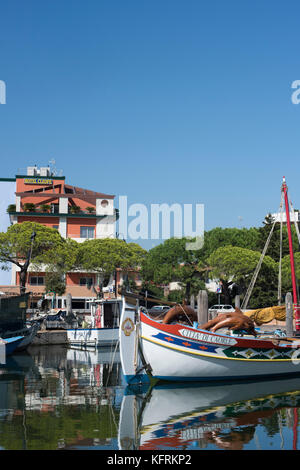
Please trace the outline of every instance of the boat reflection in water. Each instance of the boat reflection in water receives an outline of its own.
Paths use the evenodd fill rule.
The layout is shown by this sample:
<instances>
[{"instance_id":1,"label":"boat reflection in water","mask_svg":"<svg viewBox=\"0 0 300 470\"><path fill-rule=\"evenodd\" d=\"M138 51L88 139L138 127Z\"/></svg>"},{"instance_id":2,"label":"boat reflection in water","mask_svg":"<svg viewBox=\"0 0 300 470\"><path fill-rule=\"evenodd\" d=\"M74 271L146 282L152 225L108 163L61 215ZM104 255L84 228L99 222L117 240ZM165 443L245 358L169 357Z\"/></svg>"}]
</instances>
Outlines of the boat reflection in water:
<instances>
[{"instance_id":1,"label":"boat reflection in water","mask_svg":"<svg viewBox=\"0 0 300 470\"><path fill-rule=\"evenodd\" d=\"M29 351L8 357L6 365L0 365L0 449L11 450L102 449L117 448L117 441L119 414L124 388L120 363L113 348L92 351L68 349L62 346L33 346Z\"/></svg>"},{"instance_id":2,"label":"boat reflection in water","mask_svg":"<svg viewBox=\"0 0 300 470\"><path fill-rule=\"evenodd\" d=\"M300 378L261 382L225 383L211 386L207 385L168 384L155 386L146 390L146 386L127 386L121 408L118 440L120 450L193 449L201 448L238 450L245 449L266 449L277 432L279 437L278 448L296 449L297 443L298 406L300 406ZM282 431L289 430L289 436L284 437ZM266 443L265 434L273 436ZM265 431L261 430L265 423Z\"/></svg>"}]
</instances>

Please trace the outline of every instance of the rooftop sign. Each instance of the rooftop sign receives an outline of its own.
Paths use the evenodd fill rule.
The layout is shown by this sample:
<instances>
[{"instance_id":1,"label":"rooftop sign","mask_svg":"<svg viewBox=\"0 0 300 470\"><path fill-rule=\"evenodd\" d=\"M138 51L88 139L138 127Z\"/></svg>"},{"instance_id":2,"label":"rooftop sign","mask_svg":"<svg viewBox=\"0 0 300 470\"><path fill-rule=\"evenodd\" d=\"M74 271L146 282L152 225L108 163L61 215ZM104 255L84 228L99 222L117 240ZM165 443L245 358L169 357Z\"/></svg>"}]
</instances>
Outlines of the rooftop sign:
<instances>
[{"instance_id":1,"label":"rooftop sign","mask_svg":"<svg viewBox=\"0 0 300 470\"><path fill-rule=\"evenodd\" d=\"M35 184L48 185L53 184L53 179L46 178L34 177L30 177L28 178L24 178L24 183L27 184Z\"/></svg>"}]
</instances>

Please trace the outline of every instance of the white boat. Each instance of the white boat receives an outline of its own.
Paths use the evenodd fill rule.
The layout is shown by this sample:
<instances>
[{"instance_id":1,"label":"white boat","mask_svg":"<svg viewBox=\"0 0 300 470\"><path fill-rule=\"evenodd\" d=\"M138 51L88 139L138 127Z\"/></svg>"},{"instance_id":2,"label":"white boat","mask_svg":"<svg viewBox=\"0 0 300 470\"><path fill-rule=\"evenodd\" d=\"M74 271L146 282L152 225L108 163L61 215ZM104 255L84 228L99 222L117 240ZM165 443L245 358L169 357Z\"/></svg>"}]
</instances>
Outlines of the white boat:
<instances>
[{"instance_id":1,"label":"white boat","mask_svg":"<svg viewBox=\"0 0 300 470\"><path fill-rule=\"evenodd\" d=\"M225 431L230 445L230 432L242 423L251 425L254 431L256 425L259 425L259 412L272 414L275 410L282 408L293 408L300 405L299 379L291 379L237 383L233 382L220 385L194 384L171 384L157 385L152 388L144 386L128 386L124 394L121 407L118 434L118 445L120 450L157 450L177 448L184 449L196 441L206 447L208 434L214 440L217 447L220 442L219 435L223 436ZM257 422L253 419L257 415Z\"/></svg>"},{"instance_id":2,"label":"white boat","mask_svg":"<svg viewBox=\"0 0 300 470\"><path fill-rule=\"evenodd\" d=\"M294 375L300 373L300 339L255 337L215 333L179 323L171 324L164 324L157 320L151 318L146 314L139 311L137 316L134 311L124 309L121 319L120 336L120 352L123 371L127 383L134 383L145 382L155 379L171 381L205 381L251 379L262 379L284 375Z\"/></svg>"},{"instance_id":3,"label":"white boat","mask_svg":"<svg viewBox=\"0 0 300 470\"><path fill-rule=\"evenodd\" d=\"M119 331L120 319L122 311L125 307L125 299L121 298L116 299L96 300L91 303L91 321L90 325L84 327L70 328L66 328L68 342L70 346L93 348L104 347L118 344L119 338Z\"/></svg>"}]
</instances>

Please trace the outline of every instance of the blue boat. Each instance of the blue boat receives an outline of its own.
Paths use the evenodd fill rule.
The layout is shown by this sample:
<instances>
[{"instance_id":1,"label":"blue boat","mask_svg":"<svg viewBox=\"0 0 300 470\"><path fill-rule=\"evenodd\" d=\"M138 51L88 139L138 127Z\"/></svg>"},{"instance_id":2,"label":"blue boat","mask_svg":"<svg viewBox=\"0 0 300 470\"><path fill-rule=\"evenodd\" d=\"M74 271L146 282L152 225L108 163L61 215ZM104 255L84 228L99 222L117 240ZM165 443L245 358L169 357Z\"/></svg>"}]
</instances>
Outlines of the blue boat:
<instances>
[{"instance_id":1,"label":"blue boat","mask_svg":"<svg viewBox=\"0 0 300 470\"><path fill-rule=\"evenodd\" d=\"M17 349L19 350L24 349L31 343L39 328L39 325L35 324L28 326L26 320L26 312L29 300L30 293L17 296L0 296L0 338L6 341L9 347L9 352L15 344L16 345L13 350ZM21 341L18 339L21 338Z\"/></svg>"},{"instance_id":2,"label":"blue boat","mask_svg":"<svg viewBox=\"0 0 300 470\"><path fill-rule=\"evenodd\" d=\"M13 354L13 353L19 346L23 340L25 338L22 336L17 336L9 338L3 340L5 344L5 352L6 356Z\"/></svg>"}]
</instances>

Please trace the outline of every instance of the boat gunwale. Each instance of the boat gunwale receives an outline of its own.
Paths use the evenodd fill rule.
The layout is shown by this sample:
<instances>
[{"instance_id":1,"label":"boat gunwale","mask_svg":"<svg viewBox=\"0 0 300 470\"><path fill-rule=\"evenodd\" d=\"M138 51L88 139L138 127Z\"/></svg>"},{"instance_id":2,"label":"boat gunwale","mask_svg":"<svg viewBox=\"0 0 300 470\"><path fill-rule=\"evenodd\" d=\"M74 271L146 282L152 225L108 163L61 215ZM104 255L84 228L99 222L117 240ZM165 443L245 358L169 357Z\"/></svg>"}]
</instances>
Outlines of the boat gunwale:
<instances>
[{"instance_id":1,"label":"boat gunwale","mask_svg":"<svg viewBox=\"0 0 300 470\"><path fill-rule=\"evenodd\" d=\"M233 340L233 339L237 342L236 347L249 348L249 347L267 349L271 348L281 350L300 349L300 340L295 339L295 342L291 342L291 344L286 344L282 345L276 344L270 339L256 338L247 338L236 336L234 336L213 332L177 322L173 324L164 324L153 319L148 315L143 312L140 312L140 321L161 331L181 338L185 338L178 331L179 329L185 328L191 331L201 333L209 336L213 339L214 335L220 338L227 338ZM221 347L229 347L231 344L223 344L218 341L205 341L205 339L198 340L195 338L187 338L191 341L199 341L210 344L215 344ZM283 341L287 340L284 337L280 338L274 338L274 340L279 340Z\"/></svg>"}]
</instances>

